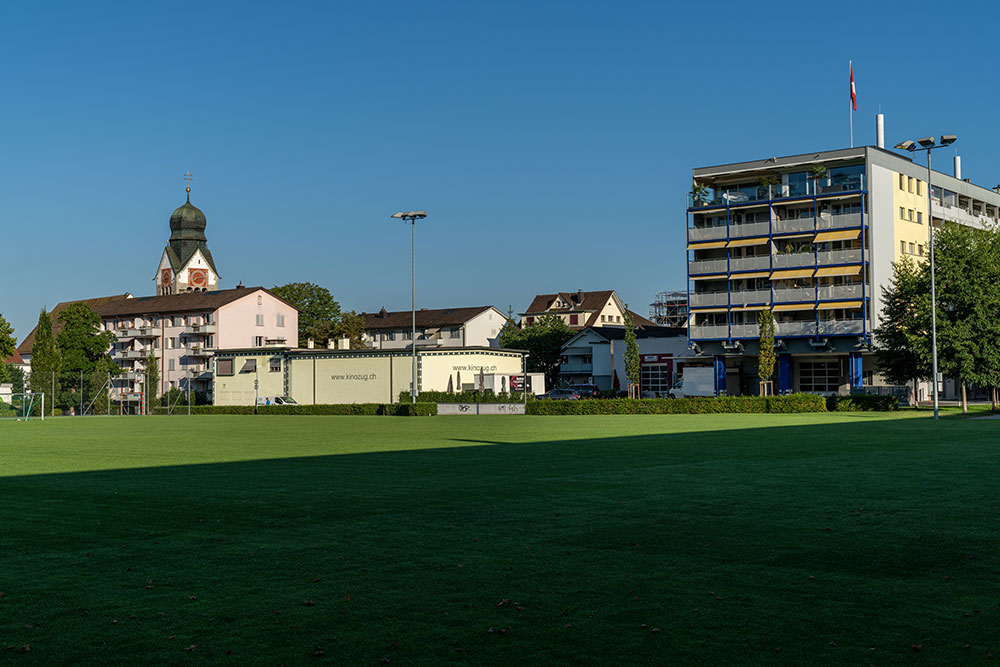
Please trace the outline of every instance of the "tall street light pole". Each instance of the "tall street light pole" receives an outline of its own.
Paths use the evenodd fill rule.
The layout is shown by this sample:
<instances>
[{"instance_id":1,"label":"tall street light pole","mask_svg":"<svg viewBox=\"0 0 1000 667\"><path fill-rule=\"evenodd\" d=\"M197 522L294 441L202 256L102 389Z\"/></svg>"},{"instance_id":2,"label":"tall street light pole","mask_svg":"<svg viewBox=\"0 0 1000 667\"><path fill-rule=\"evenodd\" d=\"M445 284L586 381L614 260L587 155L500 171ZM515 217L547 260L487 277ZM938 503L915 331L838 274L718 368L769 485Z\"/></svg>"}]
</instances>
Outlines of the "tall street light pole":
<instances>
[{"instance_id":1,"label":"tall street light pole","mask_svg":"<svg viewBox=\"0 0 1000 667\"><path fill-rule=\"evenodd\" d=\"M411 312L412 320L411 339L412 357L411 380L411 403L415 403L417 394L417 361L415 328L415 220L427 218L427 211L410 211L408 212L398 212L392 215L392 218L401 219L411 224Z\"/></svg>"},{"instance_id":2,"label":"tall street light pole","mask_svg":"<svg viewBox=\"0 0 1000 667\"><path fill-rule=\"evenodd\" d=\"M957 135L941 135L939 145L935 145L934 137L928 137L919 139L915 142L908 140L899 143L894 148L908 151L912 153L916 151L926 151L927 157L927 179L926 183L928 199L928 225L930 260L932 340L932 381L933 403L933 419L938 420L939 414L938 372L936 334L936 304L934 236L932 207L931 162L931 151L938 148L943 148L952 144L957 140Z\"/></svg>"}]
</instances>

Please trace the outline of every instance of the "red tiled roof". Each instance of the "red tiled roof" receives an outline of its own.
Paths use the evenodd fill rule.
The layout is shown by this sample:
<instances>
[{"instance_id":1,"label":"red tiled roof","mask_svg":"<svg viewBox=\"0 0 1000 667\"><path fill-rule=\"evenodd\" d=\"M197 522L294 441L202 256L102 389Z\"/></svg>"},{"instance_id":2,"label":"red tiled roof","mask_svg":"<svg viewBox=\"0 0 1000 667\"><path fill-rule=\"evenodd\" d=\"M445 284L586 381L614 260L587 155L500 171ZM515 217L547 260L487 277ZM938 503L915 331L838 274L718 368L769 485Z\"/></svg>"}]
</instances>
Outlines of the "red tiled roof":
<instances>
[{"instance_id":1,"label":"red tiled roof","mask_svg":"<svg viewBox=\"0 0 1000 667\"><path fill-rule=\"evenodd\" d=\"M527 309L522 315L538 315L548 312L553 303L560 297L570 305L565 308L554 309L553 312L583 312L603 309L607 302L614 294L614 290L602 290L604 291L581 292L564 292L552 294L537 295Z\"/></svg>"},{"instance_id":2,"label":"red tiled roof","mask_svg":"<svg viewBox=\"0 0 1000 667\"><path fill-rule=\"evenodd\" d=\"M22 365L25 363L19 352L16 349L11 356L4 360L4 363L18 365Z\"/></svg>"}]
</instances>

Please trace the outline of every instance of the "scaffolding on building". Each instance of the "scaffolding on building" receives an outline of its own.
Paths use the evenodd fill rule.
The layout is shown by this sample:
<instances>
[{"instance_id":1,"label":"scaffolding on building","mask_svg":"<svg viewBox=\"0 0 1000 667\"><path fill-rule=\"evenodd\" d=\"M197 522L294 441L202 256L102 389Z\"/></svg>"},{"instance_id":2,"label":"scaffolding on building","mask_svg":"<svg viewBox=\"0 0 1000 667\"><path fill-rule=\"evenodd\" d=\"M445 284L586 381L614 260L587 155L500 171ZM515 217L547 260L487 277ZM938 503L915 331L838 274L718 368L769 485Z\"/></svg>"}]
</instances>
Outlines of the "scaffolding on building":
<instances>
[{"instance_id":1,"label":"scaffolding on building","mask_svg":"<svg viewBox=\"0 0 1000 667\"><path fill-rule=\"evenodd\" d=\"M688 309L686 292L670 291L656 293L654 302L649 305L649 319L660 326L675 327L683 327L687 325Z\"/></svg>"}]
</instances>

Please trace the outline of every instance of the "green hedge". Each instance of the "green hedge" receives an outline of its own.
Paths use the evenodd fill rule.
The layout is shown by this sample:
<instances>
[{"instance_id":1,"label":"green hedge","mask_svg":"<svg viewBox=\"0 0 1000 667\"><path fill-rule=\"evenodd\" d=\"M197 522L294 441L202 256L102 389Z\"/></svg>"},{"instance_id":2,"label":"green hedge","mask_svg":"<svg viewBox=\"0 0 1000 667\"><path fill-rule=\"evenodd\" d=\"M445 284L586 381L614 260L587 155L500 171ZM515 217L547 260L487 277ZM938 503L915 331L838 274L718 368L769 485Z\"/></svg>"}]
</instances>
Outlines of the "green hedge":
<instances>
[{"instance_id":1,"label":"green hedge","mask_svg":"<svg viewBox=\"0 0 1000 667\"><path fill-rule=\"evenodd\" d=\"M262 415L360 415L383 416L429 416L437 414L437 403L420 402L415 404L379 404L373 403L310 405L281 405L257 406L257 414ZM204 405L191 407L191 414L221 414L254 415L254 405L227 406ZM187 406L179 406L174 411L173 415L187 415ZM166 414L166 408L157 409L157 414Z\"/></svg>"},{"instance_id":2,"label":"green hedge","mask_svg":"<svg viewBox=\"0 0 1000 667\"><path fill-rule=\"evenodd\" d=\"M611 399L551 401L547 400L537 401L528 406L527 413L534 415L630 414L694 414L717 413L781 413L826 412L826 402L824 397L808 394L794 394L785 396L769 397L748 396L700 397L673 399Z\"/></svg>"},{"instance_id":3,"label":"green hedge","mask_svg":"<svg viewBox=\"0 0 1000 667\"><path fill-rule=\"evenodd\" d=\"M494 394L493 392L481 392L475 391L451 393L436 391L426 391L418 393L418 402L445 403L519 403L524 400L522 394L518 392ZM411 399L409 391L404 391L399 394L399 403L410 403ZM536 399L530 392L528 398L529 403Z\"/></svg>"},{"instance_id":4,"label":"green hedge","mask_svg":"<svg viewBox=\"0 0 1000 667\"><path fill-rule=\"evenodd\" d=\"M831 396L826 399L828 411L848 411L852 412L873 411L894 411L899 409L897 396L887 395L852 395L850 396Z\"/></svg>"}]
</instances>

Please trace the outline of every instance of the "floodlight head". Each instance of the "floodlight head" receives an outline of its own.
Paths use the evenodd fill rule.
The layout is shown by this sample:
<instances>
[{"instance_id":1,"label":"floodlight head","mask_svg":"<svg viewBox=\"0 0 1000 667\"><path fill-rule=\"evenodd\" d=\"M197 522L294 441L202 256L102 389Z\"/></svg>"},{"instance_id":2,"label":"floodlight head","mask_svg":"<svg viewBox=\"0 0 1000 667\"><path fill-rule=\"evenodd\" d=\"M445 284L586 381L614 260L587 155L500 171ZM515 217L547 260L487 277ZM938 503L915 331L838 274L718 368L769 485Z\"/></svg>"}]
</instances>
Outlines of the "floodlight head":
<instances>
[{"instance_id":1,"label":"floodlight head","mask_svg":"<svg viewBox=\"0 0 1000 667\"><path fill-rule=\"evenodd\" d=\"M392 218L403 218L405 214L402 212L398 212L391 215Z\"/></svg>"},{"instance_id":2,"label":"floodlight head","mask_svg":"<svg viewBox=\"0 0 1000 667\"><path fill-rule=\"evenodd\" d=\"M949 145L953 143L957 140L957 136L952 134L947 135L941 135L940 141L941 145L945 146Z\"/></svg>"},{"instance_id":3,"label":"floodlight head","mask_svg":"<svg viewBox=\"0 0 1000 667\"><path fill-rule=\"evenodd\" d=\"M894 146L895 149L899 149L903 150L912 151L916 148L914 142L910 140L905 141L901 142Z\"/></svg>"},{"instance_id":4,"label":"floodlight head","mask_svg":"<svg viewBox=\"0 0 1000 667\"><path fill-rule=\"evenodd\" d=\"M426 211L410 211L405 216L414 219L424 219L427 215Z\"/></svg>"},{"instance_id":5,"label":"floodlight head","mask_svg":"<svg viewBox=\"0 0 1000 667\"><path fill-rule=\"evenodd\" d=\"M921 138L917 140L921 147L926 148L931 147L935 145L935 141L933 137L924 137L926 138Z\"/></svg>"}]
</instances>

